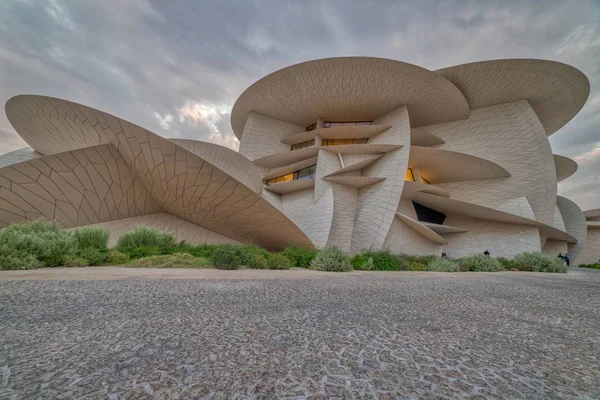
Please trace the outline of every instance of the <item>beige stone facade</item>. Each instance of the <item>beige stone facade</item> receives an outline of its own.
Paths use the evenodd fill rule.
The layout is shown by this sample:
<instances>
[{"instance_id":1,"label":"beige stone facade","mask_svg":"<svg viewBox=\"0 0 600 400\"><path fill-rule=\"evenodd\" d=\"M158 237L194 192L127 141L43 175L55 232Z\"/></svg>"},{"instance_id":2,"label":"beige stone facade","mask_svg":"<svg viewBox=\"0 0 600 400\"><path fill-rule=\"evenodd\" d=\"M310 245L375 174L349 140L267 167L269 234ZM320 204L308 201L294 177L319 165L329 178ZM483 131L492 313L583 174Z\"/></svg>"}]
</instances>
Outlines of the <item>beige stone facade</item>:
<instances>
[{"instance_id":1,"label":"beige stone facade","mask_svg":"<svg viewBox=\"0 0 600 400\"><path fill-rule=\"evenodd\" d=\"M589 81L579 70L564 64L541 60L500 60L466 64L435 71L393 60L362 57L346 57L309 61L274 72L247 88L233 107L231 120L234 133L240 140L239 152L201 141L166 139L124 120L86 106L43 96L17 96L8 101L5 113L17 131L31 147L0 156L0 225L41 217L53 219L66 228L94 225L109 227L113 243L121 233L143 224L172 232L178 239L201 243L254 243L274 250L290 245L317 248L333 244L351 253L367 249L385 249L412 254L441 254L442 250L454 258L489 250L493 256L510 257L525 251L568 252L575 263L600 259L600 219L600 212L586 217L574 203L557 195L557 184L578 170L575 161L553 153L548 139L578 113L589 95Z\"/></svg>"}]
</instances>

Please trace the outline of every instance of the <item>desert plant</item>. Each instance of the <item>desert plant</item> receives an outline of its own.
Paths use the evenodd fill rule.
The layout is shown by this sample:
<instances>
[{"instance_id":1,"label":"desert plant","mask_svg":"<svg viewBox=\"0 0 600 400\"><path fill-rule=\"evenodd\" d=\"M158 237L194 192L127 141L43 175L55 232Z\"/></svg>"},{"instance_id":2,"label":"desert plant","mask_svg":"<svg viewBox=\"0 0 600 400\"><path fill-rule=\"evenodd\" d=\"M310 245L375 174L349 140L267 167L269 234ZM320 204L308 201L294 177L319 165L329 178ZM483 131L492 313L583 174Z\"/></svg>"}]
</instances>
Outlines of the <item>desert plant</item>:
<instances>
[{"instance_id":1,"label":"desert plant","mask_svg":"<svg viewBox=\"0 0 600 400\"><path fill-rule=\"evenodd\" d=\"M563 261L558 257L538 252L528 252L517 255L513 260L514 267L520 271L546 272L563 273L567 273L567 268Z\"/></svg>"},{"instance_id":2,"label":"desert plant","mask_svg":"<svg viewBox=\"0 0 600 400\"><path fill-rule=\"evenodd\" d=\"M501 263L495 258L489 257L483 254L474 254L469 256L461 258L459 262L463 266L466 271L487 272L494 272L498 271L501 267Z\"/></svg>"},{"instance_id":3,"label":"desert plant","mask_svg":"<svg viewBox=\"0 0 600 400\"><path fill-rule=\"evenodd\" d=\"M289 258L284 255L280 253L271 253L267 259L268 267L269 269L280 270L286 270L292 268L293 265Z\"/></svg>"},{"instance_id":4,"label":"desert plant","mask_svg":"<svg viewBox=\"0 0 600 400\"><path fill-rule=\"evenodd\" d=\"M0 247L0 270L17 270L34 269L43 267L43 263L40 261L32 254L18 253L4 245Z\"/></svg>"},{"instance_id":5,"label":"desert plant","mask_svg":"<svg viewBox=\"0 0 600 400\"><path fill-rule=\"evenodd\" d=\"M334 246L326 247L319 251L315 258L311 263L311 268L318 270L340 272L351 271L353 268L348 255L338 248Z\"/></svg>"},{"instance_id":6,"label":"desert plant","mask_svg":"<svg viewBox=\"0 0 600 400\"><path fill-rule=\"evenodd\" d=\"M158 230L145 227L139 227L134 230L123 234L119 239L115 248L120 251L129 254L133 258L159 254L168 254L175 246L175 241L172 235L161 232ZM145 249L141 251L135 249L143 248Z\"/></svg>"},{"instance_id":7,"label":"desert plant","mask_svg":"<svg viewBox=\"0 0 600 400\"><path fill-rule=\"evenodd\" d=\"M427 264L427 270L437 272L459 272L460 268L458 263L449 259L443 258L436 258L432 260Z\"/></svg>"},{"instance_id":8,"label":"desert plant","mask_svg":"<svg viewBox=\"0 0 600 400\"><path fill-rule=\"evenodd\" d=\"M498 257L497 259L500 264L502 269L506 270L510 270L514 269L514 262L513 260L502 257Z\"/></svg>"},{"instance_id":9,"label":"desert plant","mask_svg":"<svg viewBox=\"0 0 600 400\"><path fill-rule=\"evenodd\" d=\"M61 265L65 255L74 254L76 247L76 242L74 236L70 233L59 229L56 223L40 220L35 220L22 223L10 225L6 228L0 229L0 241L8 250L5 251L5 255L11 254L13 259L26 257L26 255L30 255L34 257L42 263L42 266L52 267ZM27 256L27 260L31 258Z\"/></svg>"},{"instance_id":10,"label":"desert plant","mask_svg":"<svg viewBox=\"0 0 600 400\"><path fill-rule=\"evenodd\" d=\"M163 255L158 255L146 257L134 260L129 266L141 267L164 268L205 268L210 266L211 264L208 259L201 257L196 257L187 253L173 253L175 254Z\"/></svg>"},{"instance_id":11,"label":"desert plant","mask_svg":"<svg viewBox=\"0 0 600 400\"><path fill-rule=\"evenodd\" d=\"M390 252L386 250L381 250L379 251L367 251L362 253L365 257L373 259L373 270L388 271L395 271L399 270L399 266L400 264L396 256L395 256Z\"/></svg>"},{"instance_id":12,"label":"desert plant","mask_svg":"<svg viewBox=\"0 0 600 400\"><path fill-rule=\"evenodd\" d=\"M294 246L288 246L283 250L282 254L288 258L292 263L294 267L302 268L306 268L310 267L310 264L317 254L316 250L301 248Z\"/></svg>"},{"instance_id":13,"label":"desert plant","mask_svg":"<svg viewBox=\"0 0 600 400\"><path fill-rule=\"evenodd\" d=\"M74 231L73 234L77 243L77 247L80 251L84 249L91 248L101 250L106 250L108 245L109 233L108 229L91 227L87 227L85 228L81 228Z\"/></svg>"},{"instance_id":14,"label":"desert plant","mask_svg":"<svg viewBox=\"0 0 600 400\"><path fill-rule=\"evenodd\" d=\"M74 254L69 254L71 255L66 255L63 259L62 265L66 267L86 267L90 265L90 264L88 260L84 258Z\"/></svg>"},{"instance_id":15,"label":"desert plant","mask_svg":"<svg viewBox=\"0 0 600 400\"><path fill-rule=\"evenodd\" d=\"M129 255L127 254L114 249L109 249L106 255L105 264L108 265L122 265L128 263L130 259Z\"/></svg>"},{"instance_id":16,"label":"desert plant","mask_svg":"<svg viewBox=\"0 0 600 400\"><path fill-rule=\"evenodd\" d=\"M76 256L81 259L86 261L87 265L96 266L104 264L106 260L106 252L93 247L87 247L89 248L84 248L77 251Z\"/></svg>"},{"instance_id":17,"label":"desert plant","mask_svg":"<svg viewBox=\"0 0 600 400\"><path fill-rule=\"evenodd\" d=\"M219 269L228 270L233 270L238 268L241 264L240 250L233 245L224 245L213 254L212 262L215 268Z\"/></svg>"},{"instance_id":18,"label":"desert plant","mask_svg":"<svg viewBox=\"0 0 600 400\"><path fill-rule=\"evenodd\" d=\"M596 263L597 264L583 264L577 266L580 268L599 269L600 269L600 264Z\"/></svg>"},{"instance_id":19,"label":"desert plant","mask_svg":"<svg viewBox=\"0 0 600 400\"><path fill-rule=\"evenodd\" d=\"M266 262L268 261L269 253L265 250L257 246L253 245L233 245L239 254L240 260L241 265L251 268L261 269L267 267Z\"/></svg>"},{"instance_id":20,"label":"desert plant","mask_svg":"<svg viewBox=\"0 0 600 400\"><path fill-rule=\"evenodd\" d=\"M431 255L411 255L403 253L396 256L399 266L399 270L410 270L410 264L421 264L426 266L429 262L435 259L439 258L439 256Z\"/></svg>"},{"instance_id":21,"label":"desert plant","mask_svg":"<svg viewBox=\"0 0 600 400\"><path fill-rule=\"evenodd\" d=\"M196 257L201 257L210 259L217 250L224 245L218 244L202 244L196 245L181 241L172 248L171 253L185 253L190 254Z\"/></svg>"},{"instance_id":22,"label":"desert plant","mask_svg":"<svg viewBox=\"0 0 600 400\"><path fill-rule=\"evenodd\" d=\"M406 270L411 271L427 271L427 265L423 263L414 261L409 261L406 265Z\"/></svg>"}]
</instances>

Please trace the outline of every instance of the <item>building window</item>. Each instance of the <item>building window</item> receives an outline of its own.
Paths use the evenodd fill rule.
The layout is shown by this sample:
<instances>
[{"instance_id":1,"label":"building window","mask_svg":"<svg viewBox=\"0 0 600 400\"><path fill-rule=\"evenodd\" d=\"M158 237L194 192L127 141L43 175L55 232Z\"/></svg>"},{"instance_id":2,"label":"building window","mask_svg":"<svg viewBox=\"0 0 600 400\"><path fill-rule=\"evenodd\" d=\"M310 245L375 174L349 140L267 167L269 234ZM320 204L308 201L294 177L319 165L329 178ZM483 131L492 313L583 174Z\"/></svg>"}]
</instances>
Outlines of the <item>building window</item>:
<instances>
[{"instance_id":1,"label":"building window","mask_svg":"<svg viewBox=\"0 0 600 400\"><path fill-rule=\"evenodd\" d=\"M356 121L352 122L325 122L324 125L325 128L329 128L333 126L347 126L368 125L372 125L372 121Z\"/></svg>"},{"instance_id":2,"label":"building window","mask_svg":"<svg viewBox=\"0 0 600 400\"><path fill-rule=\"evenodd\" d=\"M274 178L267 180L266 183L268 185L279 183L288 182L299 180L311 179L315 177L316 171L316 164L303 168L299 170Z\"/></svg>"},{"instance_id":3,"label":"building window","mask_svg":"<svg viewBox=\"0 0 600 400\"><path fill-rule=\"evenodd\" d=\"M423 177L421 175L421 179L422 183L426 184L430 184L430 182Z\"/></svg>"},{"instance_id":4,"label":"building window","mask_svg":"<svg viewBox=\"0 0 600 400\"><path fill-rule=\"evenodd\" d=\"M299 149L311 147L315 145L315 139L312 139L307 141L295 144L291 146L291 151Z\"/></svg>"},{"instance_id":5,"label":"building window","mask_svg":"<svg viewBox=\"0 0 600 400\"><path fill-rule=\"evenodd\" d=\"M413 173L411 168L408 168L406 172L405 180L408 181L415 181Z\"/></svg>"},{"instance_id":6,"label":"building window","mask_svg":"<svg viewBox=\"0 0 600 400\"><path fill-rule=\"evenodd\" d=\"M305 128L305 132L312 131L312 130L316 130L317 126L317 123L315 123Z\"/></svg>"},{"instance_id":7,"label":"building window","mask_svg":"<svg viewBox=\"0 0 600 400\"><path fill-rule=\"evenodd\" d=\"M340 139L323 139L322 142L322 146L348 145L351 144L363 144L367 143L368 139L369 138L344 138Z\"/></svg>"}]
</instances>

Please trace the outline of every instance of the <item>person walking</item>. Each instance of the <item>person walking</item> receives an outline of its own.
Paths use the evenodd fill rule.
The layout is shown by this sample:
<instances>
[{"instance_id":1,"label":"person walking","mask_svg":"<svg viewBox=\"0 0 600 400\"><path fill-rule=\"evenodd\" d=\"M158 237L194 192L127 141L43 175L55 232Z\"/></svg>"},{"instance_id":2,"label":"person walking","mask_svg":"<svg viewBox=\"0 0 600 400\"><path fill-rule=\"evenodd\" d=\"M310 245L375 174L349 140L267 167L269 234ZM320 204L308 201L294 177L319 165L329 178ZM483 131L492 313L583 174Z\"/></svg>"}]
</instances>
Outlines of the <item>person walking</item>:
<instances>
[{"instance_id":1,"label":"person walking","mask_svg":"<svg viewBox=\"0 0 600 400\"><path fill-rule=\"evenodd\" d=\"M487 249L484 251L484 255L488 257L490 257L490 253Z\"/></svg>"},{"instance_id":2,"label":"person walking","mask_svg":"<svg viewBox=\"0 0 600 400\"><path fill-rule=\"evenodd\" d=\"M565 262L564 257L560 251L557 257L561 259L564 263L564 260Z\"/></svg>"},{"instance_id":3,"label":"person walking","mask_svg":"<svg viewBox=\"0 0 600 400\"><path fill-rule=\"evenodd\" d=\"M564 258L565 261L568 268L570 265L570 255L569 257L567 253L565 253Z\"/></svg>"}]
</instances>

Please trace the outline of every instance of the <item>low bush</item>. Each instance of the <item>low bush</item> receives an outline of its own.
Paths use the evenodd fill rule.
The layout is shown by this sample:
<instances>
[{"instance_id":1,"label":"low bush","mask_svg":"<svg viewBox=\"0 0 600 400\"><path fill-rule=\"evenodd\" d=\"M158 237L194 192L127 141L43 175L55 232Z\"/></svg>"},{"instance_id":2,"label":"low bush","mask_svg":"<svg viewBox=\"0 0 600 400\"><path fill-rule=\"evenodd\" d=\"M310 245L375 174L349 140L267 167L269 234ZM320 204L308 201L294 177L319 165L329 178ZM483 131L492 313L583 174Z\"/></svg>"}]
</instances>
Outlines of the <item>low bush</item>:
<instances>
[{"instance_id":1,"label":"low bush","mask_svg":"<svg viewBox=\"0 0 600 400\"><path fill-rule=\"evenodd\" d=\"M8 265L20 258L26 261L32 269L36 263L31 262L33 257L41 262L40 266L53 267L61 265L65 256L74 253L76 249L76 241L74 237L71 233L60 230L56 223L42 220L35 220L22 223L9 225L9 226L0 230L0 243L7 248L4 250L5 262Z\"/></svg>"},{"instance_id":2,"label":"low bush","mask_svg":"<svg viewBox=\"0 0 600 400\"><path fill-rule=\"evenodd\" d=\"M90 265L88 261L84 258L74 254L64 256L63 260L62 265L66 267L86 267Z\"/></svg>"},{"instance_id":3,"label":"low bush","mask_svg":"<svg viewBox=\"0 0 600 400\"><path fill-rule=\"evenodd\" d=\"M153 229L145 227L139 227L134 230L123 234L119 239L115 248L121 252L129 254L131 258L137 258L147 256L162 254L168 254L172 251L176 244L173 236L167 233L163 233L157 229Z\"/></svg>"},{"instance_id":4,"label":"low bush","mask_svg":"<svg viewBox=\"0 0 600 400\"><path fill-rule=\"evenodd\" d=\"M163 255L158 255L146 257L135 260L129 265L139 267L168 268L206 268L212 266L208 259L201 257L196 257L187 253L173 253L175 254Z\"/></svg>"},{"instance_id":5,"label":"low bush","mask_svg":"<svg viewBox=\"0 0 600 400\"><path fill-rule=\"evenodd\" d=\"M495 258L489 257L483 254L474 254L469 256L461 258L459 262L464 268L465 271L483 272L495 272L499 271L501 267L501 263Z\"/></svg>"},{"instance_id":6,"label":"low bush","mask_svg":"<svg viewBox=\"0 0 600 400\"><path fill-rule=\"evenodd\" d=\"M253 245L232 245L239 253L240 261L241 265L245 266L249 268L259 269L263 269L267 267L268 259L270 255L269 252L257 246Z\"/></svg>"},{"instance_id":7,"label":"low bush","mask_svg":"<svg viewBox=\"0 0 600 400\"><path fill-rule=\"evenodd\" d=\"M317 252L316 250L301 248L294 246L288 246L283 250L282 254L288 258L292 263L294 267L301 268L309 268L312 261L316 256Z\"/></svg>"},{"instance_id":8,"label":"low bush","mask_svg":"<svg viewBox=\"0 0 600 400\"><path fill-rule=\"evenodd\" d=\"M0 247L0 270L21 270L34 269L43 267L43 263L34 256L30 254L18 253L4 245Z\"/></svg>"},{"instance_id":9,"label":"low bush","mask_svg":"<svg viewBox=\"0 0 600 400\"><path fill-rule=\"evenodd\" d=\"M76 252L76 257L86 261L86 265L92 266L96 266L104 264L106 260L106 252L92 247L81 249Z\"/></svg>"},{"instance_id":10,"label":"low bush","mask_svg":"<svg viewBox=\"0 0 600 400\"><path fill-rule=\"evenodd\" d=\"M353 269L350 259L347 254L335 246L326 247L319 251L314 259L311 263L311 268L318 270L325 271L341 272L350 271Z\"/></svg>"},{"instance_id":11,"label":"low bush","mask_svg":"<svg viewBox=\"0 0 600 400\"><path fill-rule=\"evenodd\" d=\"M108 246L109 233L108 229L102 228L86 227L88 228L81 228L74 231L73 234L77 243L77 247L79 251L90 248L101 250L106 250Z\"/></svg>"},{"instance_id":12,"label":"low bush","mask_svg":"<svg viewBox=\"0 0 600 400\"><path fill-rule=\"evenodd\" d=\"M427 265L423 263L414 261L409 261L406 265L406 270L411 271L427 271Z\"/></svg>"},{"instance_id":13,"label":"low bush","mask_svg":"<svg viewBox=\"0 0 600 400\"><path fill-rule=\"evenodd\" d=\"M514 262L513 260L502 257L498 257L497 259L501 266L501 269L508 270L516 269L514 267Z\"/></svg>"},{"instance_id":14,"label":"low bush","mask_svg":"<svg viewBox=\"0 0 600 400\"><path fill-rule=\"evenodd\" d=\"M281 253L271 253L267 259L267 264L269 269L278 270L286 270L291 269L293 265L291 260L287 257Z\"/></svg>"},{"instance_id":15,"label":"low bush","mask_svg":"<svg viewBox=\"0 0 600 400\"><path fill-rule=\"evenodd\" d=\"M396 256L399 266L399 270L410 270L410 264L421 264L426 266L429 262L440 257L433 255L411 255L402 253L397 255Z\"/></svg>"},{"instance_id":16,"label":"low bush","mask_svg":"<svg viewBox=\"0 0 600 400\"><path fill-rule=\"evenodd\" d=\"M214 267L218 269L229 270L235 270L240 266L242 261L240 256L242 252L236 246L232 245L224 245L213 254L212 262Z\"/></svg>"},{"instance_id":17,"label":"low bush","mask_svg":"<svg viewBox=\"0 0 600 400\"><path fill-rule=\"evenodd\" d=\"M356 256L351 259L351 265L352 263L354 269L357 270L369 271L373 270L374 266L373 258L371 257L367 257L363 255L358 255L358 257Z\"/></svg>"},{"instance_id":18,"label":"low bush","mask_svg":"<svg viewBox=\"0 0 600 400\"><path fill-rule=\"evenodd\" d=\"M515 268L520 271L546 272L559 273L567 273L567 268L563 261L558 257L538 252L529 252L517 255L513 260Z\"/></svg>"},{"instance_id":19,"label":"low bush","mask_svg":"<svg viewBox=\"0 0 600 400\"><path fill-rule=\"evenodd\" d=\"M367 251L362 253L368 260L369 256L373 261L373 270L386 271L398 271L400 263L397 257L390 252L386 250L382 250L380 251Z\"/></svg>"},{"instance_id":20,"label":"low bush","mask_svg":"<svg viewBox=\"0 0 600 400\"><path fill-rule=\"evenodd\" d=\"M224 245L216 244L202 244L196 245L192 244L182 241L174 246L171 250L171 253L185 253L190 254L196 257L201 257L210 259L218 249Z\"/></svg>"},{"instance_id":21,"label":"low bush","mask_svg":"<svg viewBox=\"0 0 600 400\"><path fill-rule=\"evenodd\" d=\"M455 261L445 258L435 258L430 261L427 265L427 270L437 272L459 272L460 270L459 264Z\"/></svg>"},{"instance_id":22,"label":"low bush","mask_svg":"<svg viewBox=\"0 0 600 400\"><path fill-rule=\"evenodd\" d=\"M596 263L597 264L582 264L577 267L583 268L598 269L600 269L600 264Z\"/></svg>"},{"instance_id":23,"label":"low bush","mask_svg":"<svg viewBox=\"0 0 600 400\"><path fill-rule=\"evenodd\" d=\"M108 265L121 265L126 264L129 262L130 258L128 254L119 251L114 249L109 249L106 255L105 264Z\"/></svg>"}]
</instances>

